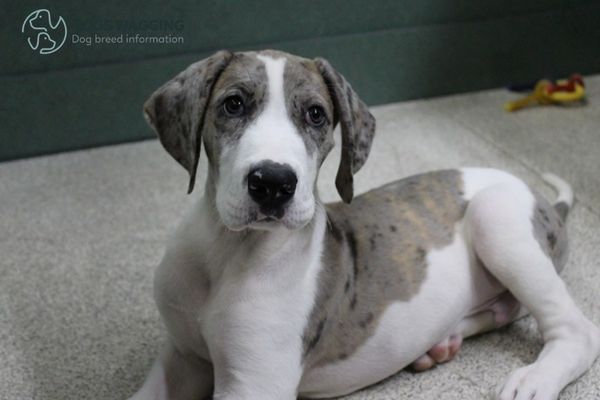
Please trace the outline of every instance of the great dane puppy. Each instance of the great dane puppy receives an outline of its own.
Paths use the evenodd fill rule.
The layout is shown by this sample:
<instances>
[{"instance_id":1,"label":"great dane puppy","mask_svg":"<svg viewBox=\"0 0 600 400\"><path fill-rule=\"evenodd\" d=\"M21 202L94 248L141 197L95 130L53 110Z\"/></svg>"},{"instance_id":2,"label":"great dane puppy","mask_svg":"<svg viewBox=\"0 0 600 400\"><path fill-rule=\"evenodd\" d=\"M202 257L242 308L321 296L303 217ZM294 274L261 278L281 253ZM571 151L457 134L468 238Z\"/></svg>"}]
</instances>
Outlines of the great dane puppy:
<instances>
[{"instance_id":1,"label":"great dane puppy","mask_svg":"<svg viewBox=\"0 0 600 400\"><path fill-rule=\"evenodd\" d=\"M145 384L132 398L138 400L219 399L291 400L298 397L325 398L347 394L383 379L410 365L419 371L454 357L464 338L504 325L529 312L537 320L545 345L536 362L512 372L494 396L503 400L551 400L592 365L600 350L600 330L579 311L558 274L567 260L565 219L574 199L569 185L551 174L546 178L560 193L553 206L514 175L491 169L464 169L437 171L403 179L353 198L353 176L366 161L375 131L375 119L344 78L324 59L310 60L275 51L234 53L223 50L189 67L157 90L144 105L145 115L166 150L189 172L192 191L202 142L210 164L204 195L179 225L155 274L155 298L169 333L169 343L156 362ZM320 166L334 145L333 128L341 125L341 160L335 183L344 203L322 204L315 187Z\"/></svg>"}]
</instances>

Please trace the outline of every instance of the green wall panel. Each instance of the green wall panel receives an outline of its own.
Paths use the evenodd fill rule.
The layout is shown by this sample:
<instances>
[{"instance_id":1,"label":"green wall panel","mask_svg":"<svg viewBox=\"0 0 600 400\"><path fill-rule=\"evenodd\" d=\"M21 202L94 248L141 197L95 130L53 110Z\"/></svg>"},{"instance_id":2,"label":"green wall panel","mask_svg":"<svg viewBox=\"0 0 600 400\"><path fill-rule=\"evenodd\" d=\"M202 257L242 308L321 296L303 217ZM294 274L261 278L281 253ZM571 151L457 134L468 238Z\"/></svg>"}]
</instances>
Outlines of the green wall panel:
<instances>
[{"instance_id":1,"label":"green wall panel","mask_svg":"<svg viewBox=\"0 0 600 400\"><path fill-rule=\"evenodd\" d=\"M305 5L297 14L310 17L306 23L292 24L273 8L274 1L259 3L272 6L273 12L241 11L225 25L219 18L210 19L198 14L198 24L206 23L187 49L146 48L128 52L112 45L112 52L92 51L85 53L72 48L60 49L55 58L33 57L29 47L27 54L15 53L7 58L14 46L3 53L0 80L0 160L4 160L55 152L142 139L152 137L141 116L141 106L146 97L158 86L190 63L223 46L234 49L277 48L310 57L326 56L351 82L369 105L501 86L509 82L567 75L575 70L584 73L600 72L600 2L571 2L568 8L561 5L569 2L543 1L505 2L506 6L484 6L484 2L469 2L432 0L419 3L430 5L410 9L408 1L381 3L377 10L364 10L365 18L358 18L337 4L338 10L317 2L282 2L286 10ZM216 2L212 7L227 6L228 13L218 8L205 15L228 15L242 6L236 1ZM182 2L178 12L190 19L196 16L186 11L192 3ZM274 24L264 28L249 17L264 18ZM357 14L366 2L347 2ZM124 5L121 12L127 15L135 11ZM324 23L320 17L332 18L339 14L331 23ZM139 15L158 15L140 8ZM16 11L3 9L2 19ZM148 8L158 7L158 2L148 1ZM398 4L408 6L402 14ZM379 2L372 2L368 7L377 8ZM172 9L159 15L169 15Z\"/></svg>"},{"instance_id":2,"label":"green wall panel","mask_svg":"<svg viewBox=\"0 0 600 400\"><path fill-rule=\"evenodd\" d=\"M297 40L414 27L448 24L532 14L548 10L566 10L591 4L596 0L511 0L497 1L449 0L312 0L254 0L215 0L205 1L183 0L166 4L161 0L129 1L63 1L23 0L11 2L0 10L0 35L3 39L3 51L10 56L0 58L0 74L18 74L90 65L206 51L224 47L235 47L260 44L273 44ZM47 8L54 16L63 15L68 27L68 40L59 52L43 57L32 52L25 44L21 29L22 21L30 12L40 8ZM184 44L160 46L150 44L130 46L98 45L87 46L71 43L72 35L89 36L96 32L102 36L124 33L169 34L184 37ZM158 22L153 28L149 26L151 21Z\"/></svg>"}]
</instances>

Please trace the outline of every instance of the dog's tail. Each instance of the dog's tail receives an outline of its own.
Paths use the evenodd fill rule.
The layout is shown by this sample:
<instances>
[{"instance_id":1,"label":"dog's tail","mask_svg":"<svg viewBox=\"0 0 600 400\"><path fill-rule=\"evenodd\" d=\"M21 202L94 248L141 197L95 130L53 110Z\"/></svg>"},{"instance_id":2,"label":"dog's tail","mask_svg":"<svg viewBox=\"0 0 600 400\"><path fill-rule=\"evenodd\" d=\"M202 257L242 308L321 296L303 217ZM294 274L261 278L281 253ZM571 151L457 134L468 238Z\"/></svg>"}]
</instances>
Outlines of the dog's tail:
<instances>
[{"instance_id":1,"label":"dog's tail","mask_svg":"<svg viewBox=\"0 0 600 400\"><path fill-rule=\"evenodd\" d=\"M558 196L554 203L554 207L557 212L563 221L565 221L569 212L572 207L574 199L574 194L572 188L566 181L559 177L550 173L546 173L542 175L543 180L551 186L558 192Z\"/></svg>"}]
</instances>

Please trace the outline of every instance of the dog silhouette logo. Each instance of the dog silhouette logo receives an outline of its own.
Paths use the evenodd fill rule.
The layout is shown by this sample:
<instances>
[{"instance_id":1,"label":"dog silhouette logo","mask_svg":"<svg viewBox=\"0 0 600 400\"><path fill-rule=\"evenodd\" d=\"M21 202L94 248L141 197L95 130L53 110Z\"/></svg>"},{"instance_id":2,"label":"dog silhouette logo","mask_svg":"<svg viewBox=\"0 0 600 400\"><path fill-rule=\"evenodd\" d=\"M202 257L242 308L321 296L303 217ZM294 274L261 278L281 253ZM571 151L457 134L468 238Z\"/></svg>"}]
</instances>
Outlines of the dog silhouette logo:
<instances>
[{"instance_id":1,"label":"dog silhouette logo","mask_svg":"<svg viewBox=\"0 0 600 400\"><path fill-rule=\"evenodd\" d=\"M53 23L51 13L46 9L39 9L29 14L25 19L22 26L22 33L26 35L28 44L32 50L42 55L51 54L60 49L65 43L67 36L67 27L65 21L61 16Z\"/></svg>"}]
</instances>

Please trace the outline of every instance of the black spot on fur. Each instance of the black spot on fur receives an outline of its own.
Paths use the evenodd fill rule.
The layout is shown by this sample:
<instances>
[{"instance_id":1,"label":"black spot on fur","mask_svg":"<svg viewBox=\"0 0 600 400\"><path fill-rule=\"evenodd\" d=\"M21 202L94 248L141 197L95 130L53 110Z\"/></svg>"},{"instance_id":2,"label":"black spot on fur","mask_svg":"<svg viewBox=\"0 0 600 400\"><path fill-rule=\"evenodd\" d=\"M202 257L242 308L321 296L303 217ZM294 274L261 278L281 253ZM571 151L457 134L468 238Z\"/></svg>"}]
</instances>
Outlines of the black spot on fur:
<instances>
[{"instance_id":1,"label":"black spot on fur","mask_svg":"<svg viewBox=\"0 0 600 400\"><path fill-rule=\"evenodd\" d=\"M416 250L416 258L420 260L424 260L425 258L426 252L424 248L419 246Z\"/></svg>"},{"instance_id":2,"label":"black spot on fur","mask_svg":"<svg viewBox=\"0 0 600 400\"><path fill-rule=\"evenodd\" d=\"M566 202L560 202L554 205L554 207L556 211L559 215L562 221L564 221L565 220L567 216L569 211L569 207Z\"/></svg>"},{"instance_id":3,"label":"black spot on fur","mask_svg":"<svg viewBox=\"0 0 600 400\"><path fill-rule=\"evenodd\" d=\"M306 349L306 353L310 352L318 343L322 335L324 329L325 323L325 319L321 319L319 323L316 330L315 334L311 340L310 340Z\"/></svg>"},{"instance_id":4,"label":"black spot on fur","mask_svg":"<svg viewBox=\"0 0 600 400\"><path fill-rule=\"evenodd\" d=\"M549 232L547 235L547 238L550 248L553 249L555 248L557 239L556 238L555 234L553 232Z\"/></svg>"},{"instance_id":5,"label":"black spot on fur","mask_svg":"<svg viewBox=\"0 0 600 400\"><path fill-rule=\"evenodd\" d=\"M374 313L369 312L363 320L359 321L359 326L364 329L365 328L372 322L374 317L373 314Z\"/></svg>"},{"instance_id":6,"label":"black spot on fur","mask_svg":"<svg viewBox=\"0 0 600 400\"><path fill-rule=\"evenodd\" d=\"M550 222L549 218L546 211L542 208L541 207L537 209L542 218L546 223Z\"/></svg>"},{"instance_id":7,"label":"black spot on fur","mask_svg":"<svg viewBox=\"0 0 600 400\"><path fill-rule=\"evenodd\" d=\"M375 237L373 234L369 239L371 250L373 250L373 252L376 248L376 242Z\"/></svg>"},{"instance_id":8,"label":"black spot on fur","mask_svg":"<svg viewBox=\"0 0 600 400\"><path fill-rule=\"evenodd\" d=\"M329 225L332 235L337 242L340 243L342 242L343 236L342 238L342 233L337 225L333 220L329 219Z\"/></svg>"},{"instance_id":9,"label":"black spot on fur","mask_svg":"<svg viewBox=\"0 0 600 400\"><path fill-rule=\"evenodd\" d=\"M357 298L356 291L353 295L353 296L350 303L350 307L353 311L354 310L357 304Z\"/></svg>"},{"instance_id":10,"label":"black spot on fur","mask_svg":"<svg viewBox=\"0 0 600 400\"><path fill-rule=\"evenodd\" d=\"M345 284L344 289L344 293L347 293L349 291L350 285L350 278L348 275L348 277Z\"/></svg>"},{"instance_id":11,"label":"black spot on fur","mask_svg":"<svg viewBox=\"0 0 600 400\"><path fill-rule=\"evenodd\" d=\"M343 360L347 358L348 356L348 354L346 353L340 353L338 357L338 359Z\"/></svg>"},{"instance_id":12,"label":"black spot on fur","mask_svg":"<svg viewBox=\"0 0 600 400\"><path fill-rule=\"evenodd\" d=\"M394 225L390 225L390 231L392 232L396 232L397 230L396 226Z\"/></svg>"},{"instance_id":13,"label":"black spot on fur","mask_svg":"<svg viewBox=\"0 0 600 400\"><path fill-rule=\"evenodd\" d=\"M349 231L347 232L346 233L346 238L350 251L353 262L353 267L355 278L356 280L356 276L358 273L358 269L357 246L356 239L354 233L355 232Z\"/></svg>"}]
</instances>

